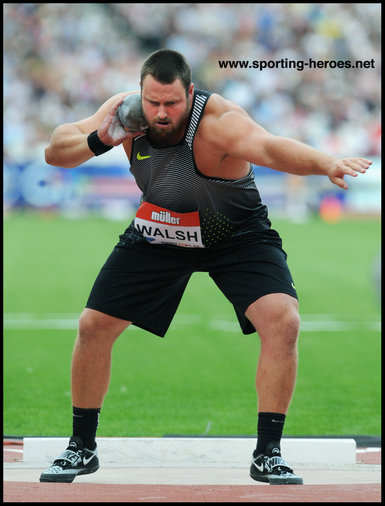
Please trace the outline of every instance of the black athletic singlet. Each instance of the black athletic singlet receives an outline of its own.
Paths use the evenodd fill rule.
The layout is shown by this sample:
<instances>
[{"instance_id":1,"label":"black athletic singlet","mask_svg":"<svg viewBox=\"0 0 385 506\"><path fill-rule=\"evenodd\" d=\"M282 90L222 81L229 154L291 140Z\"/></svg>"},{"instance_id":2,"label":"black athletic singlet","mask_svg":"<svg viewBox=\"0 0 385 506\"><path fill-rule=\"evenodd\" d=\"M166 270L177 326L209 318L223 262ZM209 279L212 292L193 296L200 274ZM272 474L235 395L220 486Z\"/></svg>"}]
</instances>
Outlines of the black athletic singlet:
<instances>
[{"instance_id":1,"label":"black athletic singlet","mask_svg":"<svg viewBox=\"0 0 385 506\"><path fill-rule=\"evenodd\" d=\"M167 147L157 147L151 144L146 134L136 137L133 141L130 169L142 194L141 203L134 220L129 228L133 228L151 243L180 247L211 247L228 238L249 233L261 232L270 229L271 224L268 218L266 206L262 204L251 167L248 176L237 180L229 180L209 177L202 174L196 165L193 150L193 142L210 93L202 90L196 90L189 121L184 137L179 144Z\"/></svg>"}]
</instances>

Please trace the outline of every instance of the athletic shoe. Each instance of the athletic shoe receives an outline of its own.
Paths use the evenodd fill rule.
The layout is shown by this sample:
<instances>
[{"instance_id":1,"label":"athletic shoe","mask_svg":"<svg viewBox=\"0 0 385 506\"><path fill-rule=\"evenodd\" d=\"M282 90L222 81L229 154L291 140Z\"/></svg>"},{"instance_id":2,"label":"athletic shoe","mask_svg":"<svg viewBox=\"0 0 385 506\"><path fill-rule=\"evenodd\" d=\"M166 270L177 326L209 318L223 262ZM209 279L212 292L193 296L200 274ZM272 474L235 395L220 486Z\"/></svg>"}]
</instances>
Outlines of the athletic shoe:
<instances>
[{"instance_id":1,"label":"athletic shoe","mask_svg":"<svg viewBox=\"0 0 385 506\"><path fill-rule=\"evenodd\" d=\"M250 477L257 481L266 482L273 485L303 484L303 479L293 473L293 471L284 460L281 455L279 444L273 443L269 443L265 454L256 454L256 450L253 453L252 463L250 469Z\"/></svg>"},{"instance_id":2,"label":"athletic shoe","mask_svg":"<svg viewBox=\"0 0 385 506\"><path fill-rule=\"evenodd\" d=\"M40 475L40 482L58 482L71 483L77 475L93 473L99 469L99 463L96 446L92 451L87 449L83 448L83 441L78 437L74 436L70 438L69 447L54 461L52 466Z\"/></svg>"}]
</instances>

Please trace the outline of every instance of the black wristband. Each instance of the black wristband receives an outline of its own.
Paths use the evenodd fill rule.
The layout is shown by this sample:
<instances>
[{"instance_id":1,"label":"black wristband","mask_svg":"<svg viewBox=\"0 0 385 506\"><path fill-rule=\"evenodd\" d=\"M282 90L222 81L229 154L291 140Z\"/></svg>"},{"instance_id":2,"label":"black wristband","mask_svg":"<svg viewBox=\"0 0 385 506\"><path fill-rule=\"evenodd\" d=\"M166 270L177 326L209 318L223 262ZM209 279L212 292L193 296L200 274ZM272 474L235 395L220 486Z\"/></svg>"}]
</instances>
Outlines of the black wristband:
<instances>
[{"instance_id":1,"label":"black wristband","mask_svg":"<svg viewBox=\"0 0 385 506\"><path fill-rule=\"evenodd\" d=\"M91 151L97 156L98 156L108 151L114 147L110 146L103 143L98 136L97 131L97 130L88 135L87 139L88 145Z\"/></svg>"}]
</instances>

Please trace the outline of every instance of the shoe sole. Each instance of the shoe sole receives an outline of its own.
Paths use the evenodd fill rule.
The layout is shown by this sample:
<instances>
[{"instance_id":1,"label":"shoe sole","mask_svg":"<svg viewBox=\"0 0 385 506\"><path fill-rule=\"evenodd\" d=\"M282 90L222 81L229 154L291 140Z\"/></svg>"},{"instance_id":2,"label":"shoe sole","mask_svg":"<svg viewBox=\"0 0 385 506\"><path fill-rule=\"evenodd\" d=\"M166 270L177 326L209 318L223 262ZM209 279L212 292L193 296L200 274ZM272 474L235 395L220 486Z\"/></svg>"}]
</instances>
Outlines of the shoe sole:
<instances>
[{"instance_id":1,"label":"shoe sole","mask_svg":"<svg viewBox=\"0 0 385 506\"><path fill-rule=\"evenodd\" d=\"M269 479L270 486L271 485L302 485L303 483L303 479L299 477L277 478L279 477L275 478L274 477Z\"/></svg>"},{"instance_id":2,"label":"shoe sole","mask_svg":"<svg viewBox=\"0 0 385 506\"><path fill-rule=\"evenodd\" d=\"M265 483L269 483L271 485L298 485L303 484L303 479L297 476L287 477L277 477L258 476L252 475L250 472L250 476L253 480Z\"/></svg>"},{"instance_id":3,"label":"shoe sole","mask_svg":"<svg viewBox=\"0 0 385 506\"><path fill-rule=\"evenodd\" d=\"M99 468L99 466L96 467L87 469L83 469L71 474L51 474L41 475L39 481L41 482L72 483L78 475L89 474L96 472Z\"/></svg>"}]
</instances>

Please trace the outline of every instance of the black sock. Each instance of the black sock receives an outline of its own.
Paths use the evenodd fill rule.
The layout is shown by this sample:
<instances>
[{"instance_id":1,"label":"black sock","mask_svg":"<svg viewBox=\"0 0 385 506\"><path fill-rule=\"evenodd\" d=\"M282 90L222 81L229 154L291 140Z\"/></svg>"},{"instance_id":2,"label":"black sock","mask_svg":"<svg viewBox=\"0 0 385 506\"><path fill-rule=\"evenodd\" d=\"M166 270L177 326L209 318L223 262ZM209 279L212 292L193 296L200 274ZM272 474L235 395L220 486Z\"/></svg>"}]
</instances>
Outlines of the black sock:
<instances>
[{"instance_id":1,"label":"black sock","mask_svg":"<svg viewBox=\"0 0 385 506\"><path fill-rule=\"evenodd\" d=\"M265 453L268 444L273 441L275 443L279 446L282 435L286 414L263 412L258 414L258 434L257 445L256 449L255 454Z\"/></svg>"},{"instance_id":2,"label":"black sock","mask_svg":"<svg viewBox=\"0 0 385 506\"><path fill-rule=\"evenodd\" d=\"M83 442L84 448L92 450L95 448L96 444L95 440L96 434L99 418L100 408L94 409L85 409L81 408L73 407L73 435L81 438Z\"/></svg>"}]
</instances>

